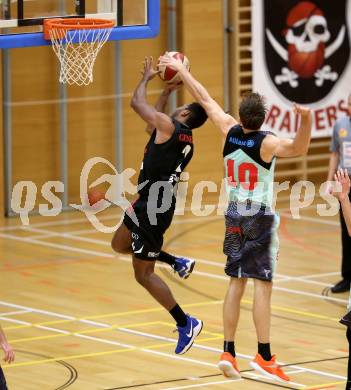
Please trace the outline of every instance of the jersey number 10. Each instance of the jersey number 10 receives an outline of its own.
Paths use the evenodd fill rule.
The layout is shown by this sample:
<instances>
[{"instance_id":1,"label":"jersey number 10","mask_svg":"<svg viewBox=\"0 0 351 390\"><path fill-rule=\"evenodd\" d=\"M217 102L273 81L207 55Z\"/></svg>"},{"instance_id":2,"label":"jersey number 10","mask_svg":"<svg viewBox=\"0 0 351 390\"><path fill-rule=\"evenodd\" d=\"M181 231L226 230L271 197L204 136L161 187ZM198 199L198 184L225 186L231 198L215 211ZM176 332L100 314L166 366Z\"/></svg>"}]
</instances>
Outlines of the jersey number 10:
<instances>
[{"instance_id":1,"label":"jersey number 10","mask_svg":"<svg viewBox=\"0 0 351 390\"><path fill-rule=\"evenodd\" d=\"M230 159L227 161L228 183L232 186L236 187L237 183L234 177L237 177L240 184L244 190L253 191L256 185L258 178L258 168L254 164L250 163L241 163L238 167L237 176L235 173L235 161Z\"/></svg>"}]
</instances>

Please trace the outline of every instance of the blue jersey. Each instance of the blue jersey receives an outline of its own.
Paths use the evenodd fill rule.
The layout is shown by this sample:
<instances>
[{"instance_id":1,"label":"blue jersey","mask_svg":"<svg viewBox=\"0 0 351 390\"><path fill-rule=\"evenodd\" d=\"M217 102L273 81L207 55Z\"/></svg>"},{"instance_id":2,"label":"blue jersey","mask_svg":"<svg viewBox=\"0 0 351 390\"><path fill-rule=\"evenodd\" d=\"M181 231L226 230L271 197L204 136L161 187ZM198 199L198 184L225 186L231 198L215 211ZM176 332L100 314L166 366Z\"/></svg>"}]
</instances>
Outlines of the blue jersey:
<instances>
[{"instance_id":1,"label":"blue jersey","mask_svg":"<svg viewBox=\"0 0 351 390\"><path fill-rule=\"evenodd\" d=\"M264 206L272 207L273 197L273 184L274 178L275 158L269 163L263 161L260 154L262 142L267 135L273 133L262 131L252 131L245 133L240 125L236 125L228 132L223 151L226 176L226 186L230 201L239 202L245 202L249 200L254 203Z\"/></svg>"}]
</instances>

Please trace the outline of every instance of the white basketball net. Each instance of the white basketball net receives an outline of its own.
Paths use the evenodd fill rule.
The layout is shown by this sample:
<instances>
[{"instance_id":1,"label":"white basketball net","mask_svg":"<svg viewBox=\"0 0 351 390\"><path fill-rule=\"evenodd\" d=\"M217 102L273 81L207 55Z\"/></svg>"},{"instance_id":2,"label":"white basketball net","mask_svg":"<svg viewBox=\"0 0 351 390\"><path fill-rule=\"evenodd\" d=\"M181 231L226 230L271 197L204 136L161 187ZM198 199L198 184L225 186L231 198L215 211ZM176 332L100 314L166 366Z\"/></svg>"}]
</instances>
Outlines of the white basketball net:
<instances>
[{"instance_id":1,"label":"white basketball net","mask_svg":"<svg viewBox=\"0 0 351 390\"><path fill-rule=\"evenodd\" d=\"M96 59L99 52L108 39L112 31L112 28L102 28L90 30L86 29L80 29L67 31L59 28L52 28L50 31L50 36L52 43L53 49L60 62L60 74L59 81L65 84L82 86L87 85L93 82L93 70Z\"/></svg>"}]
</instances>

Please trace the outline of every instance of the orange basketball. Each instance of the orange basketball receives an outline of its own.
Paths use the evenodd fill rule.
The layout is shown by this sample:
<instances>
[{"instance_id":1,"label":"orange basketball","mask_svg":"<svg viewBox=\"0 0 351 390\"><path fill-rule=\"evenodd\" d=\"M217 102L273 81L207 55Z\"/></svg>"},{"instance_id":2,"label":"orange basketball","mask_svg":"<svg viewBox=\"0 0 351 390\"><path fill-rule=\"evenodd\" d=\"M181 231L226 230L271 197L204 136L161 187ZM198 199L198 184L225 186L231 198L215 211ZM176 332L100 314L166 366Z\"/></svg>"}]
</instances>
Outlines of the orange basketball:
<instances>
[{"instance_id":1,"label":"orange basketball","mask_svg":"<svg viewBox=\"0 0 351 390\"><path fill-rule=\"evenodd\" d=\"M88 199L90 206L92 206L99 202L100 200L104 200L105 198L105 192L96 189L92 189L88 191Z\"/></svg>"},{"instance_id":2,"label":"orange basketball","mask_svg":"<svg viewBox=\"0 0 351 390\"><path fill-rule=\"evenodd\" d=\"M181 79L179 76L177 71L169 67L165 66L161 66L158 64L157 66L160 71L159 75L162 80L169 84L176 84L181 83ZM190 70L190 63L188 59L183 53L177 52L167 52L170 56L181 60L187 69Z\"/></svg>"}]
</instances>

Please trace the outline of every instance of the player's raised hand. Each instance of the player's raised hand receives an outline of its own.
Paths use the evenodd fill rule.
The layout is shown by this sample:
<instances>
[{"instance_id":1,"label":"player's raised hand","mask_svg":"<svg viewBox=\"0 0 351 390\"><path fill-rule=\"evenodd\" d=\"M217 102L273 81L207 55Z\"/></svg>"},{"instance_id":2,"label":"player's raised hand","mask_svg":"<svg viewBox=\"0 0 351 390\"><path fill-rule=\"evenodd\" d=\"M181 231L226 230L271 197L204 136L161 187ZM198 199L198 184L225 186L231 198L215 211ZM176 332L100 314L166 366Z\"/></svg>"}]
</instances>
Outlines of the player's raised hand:
<instances>
[{"instance_id":1,"label":"player's raised hand","mask_svg":"<svg viewBox=\"0 0 351 390\"><path fill-rule=\"evenodd\" d=\"M307 107L304 107L295 103L294 102L293 109L293 110L295 114L299 114L303 117L307 117L307 116L311 115L311 109Z\"/></svg>"},{"instance_id":2,"label":"player's raised hand","mask_svg":"<svg viewBox=\"0 0 351 390\"><path fill-rule=\"evenodd\" d=\"M11 346L6 342L2 342L0 345L3 350L5 355L4 357L4 361L10 364L11 363L13 362L15 357L14 352Z\"/></svg>"},{"instance_id":3,"label":"player's raised hand","mask_svg":"<svg viewBox=\"0 0 351 390\"><path fill-rule=\"evenodd\" d=\"M351 184L347 169L340 169L335 173L334 177L335 181L341 185L341 191L339 192L333 191L333 195L337 197L339 201L343 201L343 200L347 199L350 191Z\"/></svg>"},{"instance_id":4,"label":"player's raised hand","mask_svg":"<svg viewBox=\"0 0 351 390\"><path fill-rule=\"evenodd\" d=\"M169 67L177 71L179 71L182 69L186 69L186 68L181 60L173 57L168 54L168 52L165 53L165 54L159 57L159 65Z\"/></svg>"},{"instance_id":5,"label":"player's raised hand","mask_svg":"<svg viewBox=\"0 0 351 390\"><path fill-rule=\"evenodd\" d=\"M145 57L145 59L143 63L143 69L142 71L143 79L149 81L153 79L159 72L157 69L155 69L153 62L153 57L149 56L151 57Z\"/></svg>"}]
</instances>

